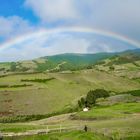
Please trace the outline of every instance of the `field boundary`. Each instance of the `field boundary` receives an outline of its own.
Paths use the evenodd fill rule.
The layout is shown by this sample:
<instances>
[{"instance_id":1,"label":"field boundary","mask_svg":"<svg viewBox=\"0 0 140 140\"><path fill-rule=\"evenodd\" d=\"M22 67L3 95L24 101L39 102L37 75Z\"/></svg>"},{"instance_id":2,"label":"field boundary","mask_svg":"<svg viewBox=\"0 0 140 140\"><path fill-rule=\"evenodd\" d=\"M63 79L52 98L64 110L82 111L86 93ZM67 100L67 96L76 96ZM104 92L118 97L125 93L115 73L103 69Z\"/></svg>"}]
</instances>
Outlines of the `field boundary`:
<instances>
[{"instance_id":1,"label":"field boundary","mask_svg":"<svg viewBox=\"0 0 140 140\"><path fill-rule=\"evenodd\" d=\"M51 133L55 133L58 132L58 133L70 131L75 130L84 130L84 126L80 125L68 125L70 126L66 125L68 126L64 125L66 126L59 124L61 125L46 125L47 127L47 129L42 129L30 130L23 132L13 133L15 132L3 132L1 133L0 131L0 137L9 137L24 136L39 135Z\"/></svg>"}]
</instances>

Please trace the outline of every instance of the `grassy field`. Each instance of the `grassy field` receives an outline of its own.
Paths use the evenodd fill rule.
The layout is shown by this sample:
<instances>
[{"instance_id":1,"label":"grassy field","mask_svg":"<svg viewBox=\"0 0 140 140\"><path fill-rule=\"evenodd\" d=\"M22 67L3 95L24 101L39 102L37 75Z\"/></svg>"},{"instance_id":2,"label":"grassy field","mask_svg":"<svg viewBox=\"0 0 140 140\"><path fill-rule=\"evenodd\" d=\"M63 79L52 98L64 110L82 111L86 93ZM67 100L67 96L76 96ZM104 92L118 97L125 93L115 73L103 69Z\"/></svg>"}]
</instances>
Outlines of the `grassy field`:
<instances>
[{"instance_id":1,"label":"grassy field","mask_svg":"<svg viewBox=\"0 0 140 140\"><path fill-rule=\"evenodd\" d=\"M107 72L100 71L91 69L92 70L85 70L72 72L50 73L23 74L9 75L4 77L0 77L0 116L11 116L24 115L35 115L39 114L44 115L52 113L52 117L36 121L27 122L21 123L0 123L0 130L2 133L6 133L12 132L16 133L21 132L25 132L30 130L34 130L47 129L48 125L53 128L57 125L67 126L70 125L82 125L83 129L86 124L88 127L88 133L81 131L77 131L57 133L51 133L47 135L42 135L19 137L14 137L14 140L34 140L32 139L41 140L97 140L107 140L112 139L116 140L120 139L127 140L140 140L140 122L139 118L140 114L140 108L139 97L140 85L139 81L130 79L125 77L121 77L112 73L111 71ZM57 112L64 113L64 110L70 110L77 106L77 101L82 97L86 95L89 90L92 90L100 88L111 91L111 97L105 99L101 99L97 100L97 106L92 108L89 112L84 112L80 111L76 113L61 115L54 117L53 114L57 116ZM6 140L10 140L10 138L5 138Z\"/></svg>"},{"instance_id":2,"label":"grassy field","mask_svg":"<svg viewBox=\"0 0 140 140\"><path fill-rule=\"evenodd\" d=\"M28 124L24 123L26 124L22 124L18 123L20 124L13 124L15 123L11 124L5 123L7 124L2 123L4 124L0 124L0 131L3 132L16 132L14 133L22 132L26 132L28 130L45 129L47 128L47 126L35 125Z\"/></svg>"},{"instance_id":3,"label":"grassy field","mask_svg":"<svg viewBox=\"0 0 140 140\"><path fill-rule=\"evenodd\" d=\"M104 139L105 140L109 140L109 139L101 135L102 136L98 135L88 132L86 133L82 131L73 131L71 132L63 133L57 134L59 133L54 134L42 135L35 136L19 137L15 138L17 137L14 137L14 140L26 140L24 139L29 140L34 140L32 139L39 140L100 140ZM10 138L6 138L3 140L11 140Z\"/></svg>"},{"instance_id":4,"label":"grassy field","mask_svg":"<svg viewBox=\"0 0 140 140\"><path fill-rule=\"evenodd\" d=\"M67 126L72 125L81 125L84 129L84 125L87 125L88 129L88 133L82 132L83 131L78 131L63 133L59 133L40 136L36 136L14 137L15 140L20 140L27 139L31 140L36 139L40 140L44 139L53 140L54 138L60 140L72 140L70 139L77 140L88 140L93 139L98 140L111 140L109 139L118 140L120 139L125 140L139 140L140 136L139 134L140 132L140 121L139 116L140 110L139 105L140 107L140 103L121 103L123 104L119 104L111 106L102 107L97 107L92 109L88 112L78 112L78 113L71 115L70 113L68 116L64 115L59 116L41 120L39 121L35 121L28 123L24 123L4 124L0 124L0 131L5 132L23 132L29 130L46 129L49 124L49 128L53 128L57 125ZM78 118L74 117L73 116L81 116ZM6 138L6 140L10 140L10 138Z\"/></svg>"},{"instance_id":5,"label":"grassy field","mask_svg":"<svg viewBox=\"0 0 140 140\"><path fill-rule=\"evenodd\" d=\"M135 90L139 89L140 85L140 83L136 81L132 81L121 77L117 77L103 72L92 70L82 70L84 71L79 71L71 73L48 73L28 74L24 74L10 75L5 77L1 77L0 80L0 84L1 88L0 89L0 115L20 115L43 114L47 114L72 108L77 104L77 100L81 97L87 94L88 91L92 89L103 88L107 90L113 91L116 92L122 92L131 90ZM6 85L10 87L6 88L8 87L3 87L3 85ZM47 80L45 79L50 79L51 77L51 80ZM31 85L29 86L26 85Z\"/></svg>"},{"instance_id":6,"label":"grassy field","mask_svg":"<svg viewBox=\"0 0 140 140\"><path fill-rule=\"evenodd\" d=\"M81 54L65 54L39 58L33 60L17 62L0 63L0 131L4 134L13 134L18 135L17 137L5 138L3 140L79 140L140 140L140 65L140 52L139 49L118 53ZM110 97L97 99L96 106L92 107L88 112L83 112L81 108L78 108L78 101L81 97L85 97L90 90L94 90L96 89L104 89L110 92L109 93ZM50 130L47 135L33 135L32 131L36 132L41 131ZM74 132L67 128L71 126L80 126L80 129L74 128ZM68 130L68 132L60 132L59 127L63 127L65 131ZM85 125L87 126L89 132L83 132ZM32 134L32 136L25 136L27 134L25 133ZM24 136L18 136L19 134L24 134Z\"/></svg>"},{"instance_id":7,"label":"grassy field","mask_svg":"<svg viewBox=\"0 0 140 140\"><path fill-rule=\"evenodd\" d=\"M95 66L95 69L102 71L118 76L133 80L135 80L139 81L140 75L139 70L140 72L140 60L139 60L132 62L125 63L123 64L124 63L120 64L116 64L112 63L112 59L106 59L103 64L99 64ZM111 63L113 64L110 64Z\"/></svg>"},{"instance_id":8,"label":"grassy field","mask_svg":"<svg viewBox=\"0 0 140 140\"><path fill-rule=\"evenodd\" d=\"M107 119L127 117L129 115L130 117L130 114L139 113L140 113L140 103L121 103L123 104L118 104L109 106L97 107L92 108L89 112L80 112L75 115L76 118L79 119L89 119L98 120Z\"/></svg>"}]
</instances>

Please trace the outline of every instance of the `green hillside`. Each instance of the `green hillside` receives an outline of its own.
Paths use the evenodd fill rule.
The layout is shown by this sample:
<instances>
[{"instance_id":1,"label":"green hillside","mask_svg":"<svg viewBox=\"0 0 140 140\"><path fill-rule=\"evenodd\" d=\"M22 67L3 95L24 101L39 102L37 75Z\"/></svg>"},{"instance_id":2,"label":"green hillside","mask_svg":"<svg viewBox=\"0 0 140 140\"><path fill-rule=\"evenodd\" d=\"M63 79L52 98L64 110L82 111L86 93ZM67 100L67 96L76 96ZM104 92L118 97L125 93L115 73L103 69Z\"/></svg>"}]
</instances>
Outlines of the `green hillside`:
<instances>
[{"instance_id":1,"label":"green hillside","mask_svg":"<svg viewBox=\"0 0 140 140\"><path fill-rule=\"evenodd\" d=\"M94 67L96 70L102 71L118 76L126 78L140 82L140 50L138 49L139 50L128 51L118 54L110 58L106 59L104 59L104 60L97 63L96 64Z\"/></svg>"},{"instance_id":2,"label":"green hillside","mask_svg":"<svg viewBox=\"0 0 140 140\"><path fill-rule=\"evenodd\" d=\"M121 92L127 92L132 90L136 91L140 89L140 80L139 82L140 74L140 58L139 51L134 50L132 51L127 51L122 53L116 54L103 53L97 54L65 54L53 56L45 57L33 60L28 61L5 63L1 63L1 74L4 66L7 72L0 75L0 81L0 114L12 114L16 115L19 114L23 115L28 114L48 114L57 111L61 111L67 109L73 108L77 103L78 99L85 95L89 90L93 90L99 88L108 90L116 93ZM83 69L85 65L86 67L90 64L90 69L80 70L78 69ZM43 73L38 73L39 71L43 71ZM96 62L96 66L92 64ZM74 69L78 71L70 71ZM68 71L62 71L66 69ZM12 74L13 71L16 74Z\"/></svg>"},{"instance_id":3,"label":"green hillside","mask_svg":"<svg viewBox=\"0 0 140 140\"><path fill-rule=\"evenodd\" d=\"M13 137L15 139L61 139L90 139L111 139L116 140L121 139L128 140L139 139L139 133L140 127L139 123L140 103L140 55L139 51L134 50L113 54L104 54L106 53L98 54L67 54L45 57L28 61L5 63L0 63L0 131L3 133L20 133L32 130L37 131L43 131L43 129L47 129L47 124L51 128L60 127L60 123L63 127L71 125L78 125L82 126L82 131L86 124L89 132L78 131L74 130L69 132L44 135ZM109 97L104 98L102 96L96 99L96 103L90 107L88 112L83 112L78 103L81 98L85 99L88 92L97 89L104 89L109 93ZM10 136L4 139L10 139Z\"/></svg>"},{"instance_id":4,"label":"green hillside","mask_svg":"<svg viewBox=\"0 0 140 140\"><path fill-rule=\"evenodd\" d=\"M5 63L0 63L0 74L18 73L25 72L37 72L52 71L52 72L68 70L78 70L86 68L91 65L94 64L98 61L103 60L103 59L108 58L114 55L114 53L100 53L96 54L63 54L51 56L43 57L37 59L26 61L13 62Z\"/></svg>"},{"instance_id":5,"label":"green hillside","mask_svg":"<svg viewBox=\"0 0 140 140\"><path fill-rule=\"evenodd\" d=\"M59 111L72 108L77 104L78 99L87 94L88 91L92 89L102 88L116 93L119 92L126 92L132 90L138 90L140 87L140 83L136 81L132 81L128 79L122 77L118 77L111 75L107 73L94 70L84 70L71 73L49 73L27 74L21 74L5 76L0 78L0 114L2 115L6 115L10 114L15 115L21 114L20 115L30 114L28 115L35 114L47 114L52 113L56 111Z\"/></svg>"},{"instance_id":6,"label":"green hillside","mask_svg":"<svg viewBox=\"0 0 140 140\"><path fill-rule=\"evenodd\" d=\"M137 50L133 50L117 53L107 53L87 54L63 54L51 56L42 57L37 59L25 61L2 63L0 63L0 73L1 75L15 73L24 73L43 72L55 72L71 70L72 71L86 69L91 69L95 64L103 66L104 69L107 69L106 68L111 70L114 69L114 66L118 66L115 68L119 69L120 67L122 71L123 67L123 65L128 65L129 63L131 64L130 67L131 69L135 69L135 66L139 71L138 67L140 66L139 60L140 62L140 52L138 48Z\"/></svg>"}]
</instances>

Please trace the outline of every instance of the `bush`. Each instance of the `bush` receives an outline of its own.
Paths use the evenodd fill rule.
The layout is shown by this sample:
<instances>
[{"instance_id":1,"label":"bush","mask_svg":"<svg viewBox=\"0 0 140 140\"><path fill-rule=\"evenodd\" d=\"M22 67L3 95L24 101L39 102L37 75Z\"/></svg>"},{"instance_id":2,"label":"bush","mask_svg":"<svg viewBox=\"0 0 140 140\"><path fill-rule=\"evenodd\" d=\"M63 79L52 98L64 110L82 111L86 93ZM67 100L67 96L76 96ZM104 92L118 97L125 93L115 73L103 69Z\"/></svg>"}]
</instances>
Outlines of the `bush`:
<instances>
[{"instance_id":1,"label":"bush","mask_svg":"<svg viewBox=\"0 0 140 140\"><path fill-rule=\"evenodd\" d=\"M113 71L114 69L115 71L115 67L114 66L110 66L109 69Z\"/></svg>"},{"instance_id":2,"label":"bush","mask_svg":"<svg viewBox=\"0 0 140 140\"><path fill-rule=\"evenodd\" d=\"M96 104L96 100L99 98L105 98L109 97L109 92L103 89L98 89L94 90L90 90L87 94L86 98L80 98L82 99L78 101L78 104L80 108L87 107L91 107Z\"/></svg>"},{"instance_id":3,"label":"bush","mask_svg":"<svg viewBox=\"0 0 140 140\"><path fill-rule=\"evenodd\" d=\"M52 77L53 78L43 79L22 79L21 82L33 82L44 83L48 81L50 81L56 79Z\"/></svg>"},{"instance_id":4,"label":"bush","mask_svg":"<svg viewBox=\"0 0 140 140\"><path fill-rule=\"evenodd\" d=\"M78 104L80 108L86 107L87 106L86 101L84 97L82 97L79 101L78 99Z\"/></svg>"}]
</instances>

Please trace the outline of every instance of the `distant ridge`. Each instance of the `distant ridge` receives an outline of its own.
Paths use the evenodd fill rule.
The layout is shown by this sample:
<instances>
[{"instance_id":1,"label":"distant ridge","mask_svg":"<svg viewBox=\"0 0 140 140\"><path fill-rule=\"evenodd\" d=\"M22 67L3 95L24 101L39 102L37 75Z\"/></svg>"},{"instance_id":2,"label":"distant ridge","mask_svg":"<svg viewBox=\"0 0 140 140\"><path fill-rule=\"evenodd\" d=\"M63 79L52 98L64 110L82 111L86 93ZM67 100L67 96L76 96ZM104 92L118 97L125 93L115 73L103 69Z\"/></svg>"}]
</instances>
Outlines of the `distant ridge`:
<instances>
[{"instance_id":1,"label":"distant ridge","mask_svg":"<svg viewBox=\"0 0 140 140\"><path fill-rule=\"evenodd\" d=\"M76 70L87 69L92 68L92 66L99 62L103 60L117 56L118 57L125 57L125 58L129 56L131 60L139 59L140 53L140 49L137 49L133 50L128 50L123 52L109 53L104 52L100 53L92 54L87 54L69 53L61 54L50 56L41 57L33 60L22 61L16 62L8 62L0 63L0 74L12 73L19 72L48 72L46 71L52 72L56 72L68 70Z\"/></svg>"}]
</instances>

